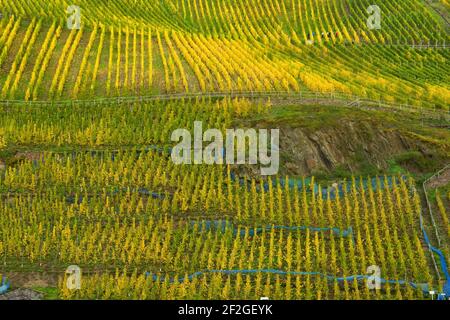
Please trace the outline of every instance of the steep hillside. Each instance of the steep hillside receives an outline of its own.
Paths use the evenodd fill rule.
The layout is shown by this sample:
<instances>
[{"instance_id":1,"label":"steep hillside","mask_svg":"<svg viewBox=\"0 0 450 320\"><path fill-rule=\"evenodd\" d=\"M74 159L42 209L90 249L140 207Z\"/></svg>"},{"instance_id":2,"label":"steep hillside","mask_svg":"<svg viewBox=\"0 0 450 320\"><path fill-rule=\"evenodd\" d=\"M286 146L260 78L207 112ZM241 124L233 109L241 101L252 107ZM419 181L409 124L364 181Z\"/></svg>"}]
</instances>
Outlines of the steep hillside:
<instances>
[{"instance_id":1,"label":"steep hillside","mask_svg":"<svg viewBox=\"0 0 450 320\"><path fill-rule=\"evenodd\" d=\"M43 100L84 99L93 97L143 95L162 93L227 91L300 91L345 92L372 99L447 109L450 95L449 84L449 50L443 46L449 39L441 17L421 0L383 1L379 6L381 10L381 29L370 30L366 23L371 15L365 11L370 4L363 1L332 0L326 1L220 1L216 0L151 2L147 1L97 1L94 6L89 0L76 2L80 7L81 30L69 30L66 25L68 1L34 1L29 7L26 0L1 0L0 12L6 13L0 21L0 99Z\"/></svg>"}]
</instances>

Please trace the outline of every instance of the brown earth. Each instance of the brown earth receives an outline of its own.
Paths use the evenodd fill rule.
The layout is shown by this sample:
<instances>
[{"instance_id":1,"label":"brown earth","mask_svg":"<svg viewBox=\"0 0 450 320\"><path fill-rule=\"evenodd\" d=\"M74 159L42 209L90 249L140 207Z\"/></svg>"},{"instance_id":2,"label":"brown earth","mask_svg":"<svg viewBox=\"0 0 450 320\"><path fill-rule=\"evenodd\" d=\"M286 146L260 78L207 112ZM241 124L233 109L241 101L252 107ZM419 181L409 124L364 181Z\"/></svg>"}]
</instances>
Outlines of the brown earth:
<instances>
[{"instance_id":1,"label":"brown earth","mask_svg":"<svg viewBox=\"0 0 450 320\"><path fill-rule=\"evenodd\" d=\"M25 288L40 287L57 286L58 282L58 273L52 273L30 272L6 272L5 275L9 280L11 284L14 288Z\"/></svg>"}]
</instances>

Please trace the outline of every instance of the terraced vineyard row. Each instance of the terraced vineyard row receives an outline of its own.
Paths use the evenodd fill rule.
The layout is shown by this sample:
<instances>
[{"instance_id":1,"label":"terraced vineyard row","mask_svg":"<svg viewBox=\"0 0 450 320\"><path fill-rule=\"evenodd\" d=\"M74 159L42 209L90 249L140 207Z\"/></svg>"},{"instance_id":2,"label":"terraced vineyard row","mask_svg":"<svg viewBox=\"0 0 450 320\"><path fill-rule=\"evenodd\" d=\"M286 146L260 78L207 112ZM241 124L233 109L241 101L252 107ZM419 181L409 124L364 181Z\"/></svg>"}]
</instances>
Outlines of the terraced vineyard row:
<instances>
[{"instance_id":1,"label":"terraced vineyard row","mask_svg":"<svg viewBox=\"0 0 450 320\"><path fill-rule=\"evenodd\" d=\"M353 41L357 39L364 39L376 42L390 41L400 39L414 41L440 39L448 39L439 16L421 0L405 0L400 2L392 0L379 1L378 5L385 16L382 31L371 32L366 30L367 8L373 3L365 1L332 0L328 1L310 0L258 0L254 1L244 0L223 1L211 0L171 0L160 2L150 2L143 0L100 0L93 3L88 0L69 1L65 0L52 1L38 0L32 2L25 0L1 0L0 7L6 15L15 15L30 19L40 15L49 22L56 18L65 22L67 15L66 9L72 4L81 7L85 26L92 27L99 23L108 26L151 27L161 30L168 29L214 36L228 35L234 38L281 43L291 41L304 43L308 40L327 41Z\"/></svg>"},{"instance_id":2,"label":"terraced vineyard row","mask_svg":"<svg viewBox=\"0 0 450 320\"><path fill-rule=\"evenodd\" d=\"M145 95L156 93L223 91L292 91L307 90L323 92L346 92L369 98L416 105L427 104L447 108L450 92L448 88L448 49L414 49L410 47L383 47L375 44L355 47L343 45L309 46L283 45L274 43L266 45L256 41L191 34L174 31L161 31L145 27L107 27L95 24L92 29L67 30L55 21L47 28L40 19L27 24L19 18L12 17L8 20L2 19L0 26L0 43L4 44L0 57L0 94L3 99L22 99L26 101L52 99L91 97L95 95L107 96L124 95Z\"/></svg>"},{"instance_id":3,"label":"terraced vineyard row","mask_svg":"<svg viewBox=\"0 0 450 320\"><path fill-rule=\"evenodd\" d=\"M136 158L135 151L112 156L107 153L101 158L79 152L63 158L45 155L38 165L28 161L5 173L1 183L3 201L1 221L2 229L1 251L4 269L30 270L46 264L60 271L67 264L76 263L86 270L135 270L135 276L130 278L125 275L118 282L130 283L123 287L105 273L100 278L85 276L86 284L76 297L93 298L124 298L130 292L138 298L186 298L190 293L168 293L164 290L198 289L197 296L205 298L236 297L240 285L255 288L245 294L245 298L254 298L263 293L263 285L276 298L324 298L328 295L350 299L387 298L421 298L422 291L400 285L387 285L384 291L369 292L364 284L344 283L342 287L314 276L284 278L260 274L233 281L233 291L226 290L227 278L217 275L201 277L197 280L171 284L167 281L155 292L158 287L144 279L144 272L162 273L161 277L180 277L201 270L254 270L273 269L312 272L317 270L338 277L365 273L367 265L381 265L384 278L403 279L405 274L412 280L435 286L425 251L420 242L420 229L418 225L419 199L412 186L401 181L392 188L364 191L356 183L342 199L335 201L309 193L270 184L268 192L260 192L262 186L255 180L249 181L249 189L224 176L220 167L208 168L173 167L165 157L151 152ZM346 237L326 232L272 230L249 236L249 232L258 225L280 225L337 226L344 230L352 227L353 233ZM227 219L241 226L246 234L241 237L228 227L223 233L220 228L207 231L190 223L188 219L198 220L197 212L202 212L203 219ZM197 286L211 282L212 288L208 294ZM72 297L74 293L61 288L63 297ZM153 190L150 196L142 190ZM165 196L152 196L156 191Z\"/></svg>"},{"instance_id":4,"label":"terraced vineyard row","mask_svg":"<svg viewBox=\"0 0 450 320\"><path fill-rule=\"evenodd\" d=\"M161 275L159 279L184 277L199 270L254 270L273 269L312 272L318 270L337 277L365 273L367 265L376 264L382 266L383 278L402 279L405 274L416 281L432 284L432 278L426 254L419 240L417 214L418 197L413 193L409 197L407 185L403 183L391 190L368 191L358 196L356 189L335 203L310 194L291 192L275 186L265 194L234 185L226 178L222 189L220 171L215 171L209 179L205 176L188 179L179 184L172 198L154 199L131 190L112 194L105 191L94 194L94 183L84 191L76 192L75 201L68 205L68 197L60 193L61 189L45 190L47 202L34 195L7 196L9 204L5 204L2 225L8 231L2 243L6 265L27 268L49 263L55 268L77 262L86 272L90 268L104 271L109 267L112 274L95 277L85 276L83 289L75 293L61 288L63 297L104 298L125 298L129 294L137 298L228 298L240 296L239 287L245 288L244 298L256 298L267 291L272 298L340 298L355 299L386 298L421 298L423 292L404 285L386 285L383 292L368 291L364 283L348 282L342 286L315 276L292 277L270 276L262 274L232 277L232 289L225 276L209 275L181 283L164 281L159 288L158 280L145 279L145 271ZM88 175L102 167L108 172L111 168L119 178L118 185L133 174L120 171L124 163L134 158L134 154L118 156L116 164L78 155L75 161L59 164L48 158L49 164L39 168L36 174L48 176L54 170L75 168L75 172L87 172L76 168L91 170ZM231 220L241 224L245 235L234 234L232 229L206 231L185 220L190 217L192 211L214 209L222 217L226 212ZM272 230L249 236L254 225L279 224L282 220L285 225L293 224L353 226L354 236L344 237L326 232L297 231L293 232ZM163 161L159 167L176 179L179 175L195 177L199 174L167 170ZM134 276L125 275L116 280L110 267L135 272ZM151 180L161 189L170 185L170 181L158 175ZM138 168L150 159L159 160L156 155L146 155L135 162ZM266 208L266 217L252 211L256 208ZM237 205L225 211L219 206L229 206L233 201ZM70 179L63 183L70 187L75 181ZM16 220L18 209L22 214L22 220ZM209 284L213 287L208 291L200 288ZM183 289L198 290L195 295L189 290L183 294ZM33 222L35 233L30 228L28 222ZM193 197L185 197L193 188ZM23 176L20 171L15 172L16 177ZM162 207L171 217L165 216Z\"/></svg>"}]
</instances>

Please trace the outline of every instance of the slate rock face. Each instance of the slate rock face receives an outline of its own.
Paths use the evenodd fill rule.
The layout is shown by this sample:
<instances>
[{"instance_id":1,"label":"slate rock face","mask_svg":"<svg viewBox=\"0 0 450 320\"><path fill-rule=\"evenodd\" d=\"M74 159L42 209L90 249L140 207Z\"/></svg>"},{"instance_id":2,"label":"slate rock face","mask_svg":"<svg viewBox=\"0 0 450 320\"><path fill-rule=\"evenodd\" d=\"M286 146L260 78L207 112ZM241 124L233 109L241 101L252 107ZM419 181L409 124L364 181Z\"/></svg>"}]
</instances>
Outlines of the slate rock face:
<instances>
[{"instance_id":1,"label":"slate rock face","mask_svg":"<svg viewBox=\"0 0 450 320\"><path fill-rule=\"evenodd\" d=\"M40 300L43 298L43 294L40 293L30 289L25 289L21 288L11 291L7 292L6 294L0 295L0 300Z\"/></svg>"},{"instance_id":2,"label":"slate rock face","mask_svg":"<svg viewBox=\"0 0 450 320\"><path fill-rule=\"evenodd\" d=\"M394 127L389 123L382 123L377 120L368 119L363 117L359 118L359 114L353 118L340 118L339 114L331 114L323 125L316 127L308 127L305 123L285 120L270 122L249 122L251 126L261 129L271 127L280 128L280 175L301 176L308 176L333 172L339 169L349 173L358 172L368 167L381 171L385 171L389 168L391 159L395 156L414 152L431 162L439 162L441 157L446 158L446 154L442 150L431 143L419 139L400 127ZM259 176L259 165L245 165L232 167L237 174L250 177ZM408 171L421 173L421 166L413 159L402 164L408 166Z\"/></svg>"}]
</instances>

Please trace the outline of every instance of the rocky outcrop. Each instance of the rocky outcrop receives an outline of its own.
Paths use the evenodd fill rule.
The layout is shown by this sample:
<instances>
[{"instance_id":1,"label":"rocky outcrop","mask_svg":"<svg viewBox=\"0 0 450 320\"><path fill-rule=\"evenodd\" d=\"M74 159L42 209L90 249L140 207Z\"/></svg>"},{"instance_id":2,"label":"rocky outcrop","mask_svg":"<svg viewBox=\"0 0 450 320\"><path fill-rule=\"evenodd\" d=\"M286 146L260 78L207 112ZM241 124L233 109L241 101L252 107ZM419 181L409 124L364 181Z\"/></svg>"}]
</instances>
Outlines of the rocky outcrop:
<instances>
[{"instance_id":1,"label":"rocky outcrop","mask_svg":"<svg viewBox=\"0 0 450 320\"><path fill-rule=\"evenodd\" d=\"M338 125L324 126L316 129L284 126L280 126L280 174L307 176L320 172L332 172L338 168L342 168L352 173L358 174L362 166L371 166L383 172L388 166L388 160L397 155L407 152L416 151L428 158L434 156L435 152L431 146L423 142L413 138L399 130L387 127L382 124L369 121L341 120ZM257 168L235 168L240 174L257 174Z\"/></svg>"},{"instance_id":2,"label":"rocky outcrop","mask_svg":"<svg viewBox=\"0 0 450 320\"><path fill-rule=\"evenodd\" d=\"M324 128L311 132L298 128L282 128L280 136L280 147L281 153L284 157L287 168L295 168L298 174L310 174L317 170L330 171L342 165L351 171L357 170L360 163L364 161L380 169L386 169L388 159L397 154L415 149L423 153L429 153L428 148L404 136L399 132L372 126L367 123L359 123L347 122L340 127Z\"/></svg>"}]
</instances>

